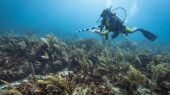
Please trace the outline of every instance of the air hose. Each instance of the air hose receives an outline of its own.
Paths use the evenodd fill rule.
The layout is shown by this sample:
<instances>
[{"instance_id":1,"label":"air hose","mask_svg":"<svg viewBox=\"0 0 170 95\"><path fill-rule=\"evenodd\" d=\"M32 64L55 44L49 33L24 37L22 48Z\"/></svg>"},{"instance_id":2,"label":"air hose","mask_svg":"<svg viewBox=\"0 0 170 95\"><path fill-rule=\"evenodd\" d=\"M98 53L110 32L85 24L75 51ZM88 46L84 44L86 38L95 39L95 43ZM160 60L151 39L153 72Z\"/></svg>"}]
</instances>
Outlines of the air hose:
<instances>
[{"instance_id":1,"label":"air hose","mask_svg":"<svg viewBox=\"0 0 170 95\"><path fill-rule=\"evenodd\" d=\"M125 16L122 22L123 24L125 22L127 15L127 14L126 10L122 7L118 7L112 10L113 12L119 9L122 9L124 11L125 15ZM96 23L102 22L101 21L102 17L101 19L101 17L97 19ZM111 10L111 7L110 8Z\"/></svg>"},{"instance_id":2,"label":"air hose","mask_svg":"<svg viewBox=\"0 0 170 95\"><path fill-rule=\"evenodd\" d=\"M122 9L124 11L125 15L125 16L122 22L123 24L125 22L127 15L127 14L126 10L122 7L118 7L112 10L113 12L119 9Z\"/></svg>"}]
</instances>

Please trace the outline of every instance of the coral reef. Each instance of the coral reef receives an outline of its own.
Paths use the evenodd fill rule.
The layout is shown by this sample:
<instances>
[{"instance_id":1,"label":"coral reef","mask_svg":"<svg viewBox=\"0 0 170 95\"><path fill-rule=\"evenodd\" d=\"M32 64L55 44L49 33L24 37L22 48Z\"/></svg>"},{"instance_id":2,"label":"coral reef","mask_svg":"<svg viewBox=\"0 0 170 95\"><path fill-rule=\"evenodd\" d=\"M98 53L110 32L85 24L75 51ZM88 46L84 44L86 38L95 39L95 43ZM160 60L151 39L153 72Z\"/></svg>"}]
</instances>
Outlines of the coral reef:
<instances>
[{"instance_id":1,"label":"coral reef","mask_svg":"<svg viewBox=\"0 0 170 95\"><path fill-rule=\"evenodd\" d=\"M129 69L127 73L127 76L130 81L133 82L138 85L142 85L146 84L148 80L146 76L141 73L141 72L137 70L131 65L130 64Z\"/></svg>"},{"instance_id":2,"label":"coral reef","mask_svg":"<svg viewBox=\"0 0 170 95\"><path fill-rule=\"evenodd\" d=\"M0 68L1 70L0 75L2 80L5 80L9 82L21 79L28 76L30 74L42 74L55 72L58 70L63 69L66 64L68 60L68 56L65 43L64 42L60 42L56 37L52 35L48 35L47 38L43 38L39 39L35 37L31 36L31 37L25 35L23 36L19 36L14 34L8 33L10 34L2 35L0 37L0 57L1 55L0 62Z\"/></svg>"},{"instance_id":3,"label":"coral reef","mask_svg":"<svg viewBox=\"0 0 170 95\"><path fill-rule=\"evenodd\" d=\"M14 88L12 89L6 90L2 90L0 94L3 95L23 95L23 94Z\"/></svg>"},{"instance_id":4,"label":"coral reef","mask_svg":"<svg viewBox=\"0 0 170 95\"><path fill-rule=\"evenodd\" d=\"M98 40L90 39L80 39L62 40L58 38L51 34L43 37L39 37L35 35L18 35L14 33L3 33L3 35L0 35L0 95L170 95L170 57L168 49L163 50L156 46L150 47L145 43L141 43L126 41L119 43L113 42L109 42L108 45ZM61 72L66 69L69 72Z\"/></svg>"}]
</instances>

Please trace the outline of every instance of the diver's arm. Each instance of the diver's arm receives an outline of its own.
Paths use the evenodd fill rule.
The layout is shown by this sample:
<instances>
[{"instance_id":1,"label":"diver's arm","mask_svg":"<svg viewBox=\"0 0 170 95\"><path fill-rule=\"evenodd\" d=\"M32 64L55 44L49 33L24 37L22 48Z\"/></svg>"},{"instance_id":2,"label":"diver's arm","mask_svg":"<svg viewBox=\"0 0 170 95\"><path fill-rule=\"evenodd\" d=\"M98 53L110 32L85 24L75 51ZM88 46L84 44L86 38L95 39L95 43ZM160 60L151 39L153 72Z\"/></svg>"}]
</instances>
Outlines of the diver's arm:
<instances>
[{"instance_id":1,"label":"diver's arm","mask_svg":"<svg viewBox=\"0 0 170 95\"><path fill-rule=\"evenodd\" d=\"M105 35L109 33L109 30L105 30L105 31L100 33L100 35Z\"/></svg>"},{"instance_id":2,"label":"diver's arm","mask_svg":"<svg viewBox=\"0 0 170 95\"><path fill-rule=\"evenodd\" d=\"M104 27L104 25L100 25L100 31L102 31Z\"/></svg>"},{"instance_id":3,"label":"diver's arm","mask_svg":"<svg viewBox=\"0 0 170 95\"><path fill-rule=\"evenodd\" d=\"M105 23L105 21L103 19L100 26L100 31L102 31L104 27Z\"/></svg>"}]
</instances>

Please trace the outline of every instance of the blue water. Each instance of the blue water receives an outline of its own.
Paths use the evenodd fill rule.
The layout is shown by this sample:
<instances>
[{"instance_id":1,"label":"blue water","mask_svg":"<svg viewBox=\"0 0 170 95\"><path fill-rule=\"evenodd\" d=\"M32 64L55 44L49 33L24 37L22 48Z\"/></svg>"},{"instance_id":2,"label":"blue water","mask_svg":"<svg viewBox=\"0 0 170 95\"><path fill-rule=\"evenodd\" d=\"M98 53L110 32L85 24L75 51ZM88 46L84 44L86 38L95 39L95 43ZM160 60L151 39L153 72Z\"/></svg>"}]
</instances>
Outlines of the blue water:
<instances>
[{"instance_id":1,"label":"blue water","mask_svg":"<svg viewBox=\"0 0 170 95\"><path fill-rule=\"evenodd\" d=\"M0 0L0 30L7 31L12 31L20 33L29 32L34 32L40 35L43 35L51 32L57 35L62 38L67 37L73 36L78 37L84 37L101 38L93 33L76 33L78 30L98 25L96 21L100 15L103 9L109 7L110 2L113 9L120 6L126 9L128 15L125 24L132 27L141 27L151 31L158 35L158 39L153 43L165 43L170 44L170 7L170 0ZM128 38L131 40L147 40L139 33L129 34ZM118 11L119 17L124 17L122 11ZM115 39L116 40L123 38L121 37Z\"/></svg>"}]
</instances>

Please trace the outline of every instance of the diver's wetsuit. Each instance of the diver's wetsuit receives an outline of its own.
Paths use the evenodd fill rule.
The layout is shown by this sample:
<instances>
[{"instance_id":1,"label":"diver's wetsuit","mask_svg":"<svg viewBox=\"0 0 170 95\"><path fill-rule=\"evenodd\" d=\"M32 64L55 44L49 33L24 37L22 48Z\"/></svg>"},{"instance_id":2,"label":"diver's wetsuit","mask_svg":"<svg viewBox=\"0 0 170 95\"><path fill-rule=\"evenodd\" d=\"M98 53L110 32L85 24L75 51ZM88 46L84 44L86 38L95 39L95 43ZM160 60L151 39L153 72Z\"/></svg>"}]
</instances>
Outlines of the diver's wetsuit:
<instances>
[{"instance_id":1,"label":"diver's wetsuit","mask_svg":"<svg viewBox=\"0 0 170 95\"><path fill-rule=\"evenodd\" d=\"M100 30L102 31L105 26L106 30L106 31L102 33L106 36L106 39L108 39L108 37L107 33L109 32L113 32L112 39L116 38L120 33L128 34L124 31L126 30L126 26L124 26L122 22L116 15L117 14L110 13L109 18L110 19L103 18L101 23Z\"/></svg>"}]
</instances>

